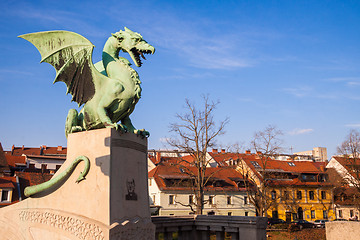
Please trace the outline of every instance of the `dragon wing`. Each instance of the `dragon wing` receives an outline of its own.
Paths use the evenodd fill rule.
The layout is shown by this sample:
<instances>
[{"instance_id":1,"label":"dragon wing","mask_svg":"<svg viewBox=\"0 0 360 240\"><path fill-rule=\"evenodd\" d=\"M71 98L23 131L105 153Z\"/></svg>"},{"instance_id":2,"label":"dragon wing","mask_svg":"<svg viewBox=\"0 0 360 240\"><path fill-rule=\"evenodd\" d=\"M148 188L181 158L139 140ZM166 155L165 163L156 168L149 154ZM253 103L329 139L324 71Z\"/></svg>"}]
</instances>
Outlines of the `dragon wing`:
<instances>
[{"instance_id":1,"label":"dragon wing","mask_svg":"<svg viewBox=\"0 0 360 240\"><path fill-rule=\"evenodd\" d=\"M56 76L54 82L63 81L67 86L67 93L72 93L72 101L77 102L79 106L88 101L95 95L95 82L97 77L105 77L96 70L92 62L92 53L94 46L91 42L81 35L72 32L64 31L48 31L46 32L40 32L21 35L20 37L32 43L38 50L42 57L41 62L46 62L52 65L56 70Z\"/></svg>"}]
</instances>

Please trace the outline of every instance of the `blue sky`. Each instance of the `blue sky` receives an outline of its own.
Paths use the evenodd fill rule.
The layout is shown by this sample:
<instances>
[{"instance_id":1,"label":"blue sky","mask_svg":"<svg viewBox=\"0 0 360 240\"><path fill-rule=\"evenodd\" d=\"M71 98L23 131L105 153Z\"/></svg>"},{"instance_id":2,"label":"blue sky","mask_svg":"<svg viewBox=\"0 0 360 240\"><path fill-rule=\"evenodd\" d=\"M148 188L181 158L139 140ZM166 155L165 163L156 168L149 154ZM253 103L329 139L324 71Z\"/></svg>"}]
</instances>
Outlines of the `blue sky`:
<instances>
[{"instance_id":1,"label":"blue sky","mask_svg":"<svg viewBox=\"0 0 360 240\"><path fill-rule=\"evenodd\" d=\"M284 132L284 152L309 150L318 146L327 147L329 156L336 152L336 146L342 142L350 129L360 127L360 1L155 1L69 1L14 1L2 0L0 4L2 11L0 18L0 84L1 114L0 141L6 150L14 144L18 146L65 145L64 124L68 110L78 106L70 102L71 96L67 96L65 83L52 84L56 73L53 67L45 63L39 65L40 55L34 46L17 36L26 33L49 30L67 30L81 34L95 44L93 62L99 62L103 45L110 34L126 27L141 33L146 40L156 48L156 55L149 56L141 68L134 67L140 75L143 90L141 99L132 115L134 125L139 128L145 128L151 132L149 148L164 148L163 140L172 135L168 131L169 123L175 121L175 113L184 111L184 99L188 98L195 103L201 103L201 94L209 94L211 98L221 102L216 112L217 122L229 116L230 120L226 133L217 140L222 147L238 141L246 147L256 131L264 129L269 124L275 125Z\"/></svg>"}]
</instances>

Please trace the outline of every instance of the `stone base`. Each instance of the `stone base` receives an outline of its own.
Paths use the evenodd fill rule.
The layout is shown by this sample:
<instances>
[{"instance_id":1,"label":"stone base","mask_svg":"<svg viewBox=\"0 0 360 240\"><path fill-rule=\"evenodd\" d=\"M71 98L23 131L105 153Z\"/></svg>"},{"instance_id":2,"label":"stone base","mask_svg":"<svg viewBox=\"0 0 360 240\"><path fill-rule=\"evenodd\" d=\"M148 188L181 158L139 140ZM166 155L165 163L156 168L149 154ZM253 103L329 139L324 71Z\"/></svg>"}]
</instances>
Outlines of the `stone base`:
<instances>
[{"instance_id":1,"label":"stone base","mask_svg":"<svg viewBox=\"0 0 360 240\"><path fill-rule=\"evenodd\" d=\"M147 140L130 133L120 135L115 129L102 129L85 132L81 132L69 135L67 160L54 176L58 175L68 167L76 157L83 155L90 159L90 170L85 180L75 183L85 164L81 161L71 175L65 180L56 186L13 205L0 209L1 239L18 240L44 240L52 239L67 240L90 239L155 239L155 227L151 222L149 206L149 198L147 184Z\"/></svg>"}]
</instances>

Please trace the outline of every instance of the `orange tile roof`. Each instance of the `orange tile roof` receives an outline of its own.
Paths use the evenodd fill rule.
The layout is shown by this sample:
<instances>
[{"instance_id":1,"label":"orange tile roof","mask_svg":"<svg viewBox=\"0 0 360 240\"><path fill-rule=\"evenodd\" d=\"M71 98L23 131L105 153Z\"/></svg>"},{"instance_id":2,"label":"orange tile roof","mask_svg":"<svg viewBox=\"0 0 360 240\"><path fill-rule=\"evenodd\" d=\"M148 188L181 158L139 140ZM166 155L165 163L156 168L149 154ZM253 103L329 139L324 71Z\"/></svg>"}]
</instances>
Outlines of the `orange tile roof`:
<instances>
[{"instance_id":1,"label":"orange tile roof","mask_svg":"<svg viewBox=\"0 0 360 240\"><path fill-rule=\"evenodd\" d=\"M15 203L19 201L19 194L16 181L16 177L10 177L6 176L8 177L0 177L0 188L4 189L12 189L12 198L10 202L0 202L0 206L7 206Z\"/></svg>"},{"instance_id":2,"label":"orange tile roof","mask_svg":"<svg viewBox=\"0 0 360 240\"><path fill-rule=\"evenodd\" d=\"M277 171L281 172L298 173L318 173L322 172L320 166L325 166L325 163L317 163L310 161L298 161L300 160L291 161L285 160L287 161L268 159L262 159L259 157L254 156L255 154L252 156L247 156L243 159L250 168L257 171L258 169L250 162L257 162L260 166L261 169Z\"/></svg>"},{"instance_id":3,"label":"orange tile roof","mask_svg":"<svg viewBox=\"0 0 360 240\"><path fill-rule=\"evenodd\" d=\"M24 154L27 155L66 155L67 153L67 148L65 147L60 146L56 147L48 147L44 145L37 148L31 147L27 147L21 146L23 147L17 147L13 146L11 151L6 151L6 154L14 155L18 155L19 156Z\"/></svg>"},{"instance_id":4,"label":"orange tile roof","mask_svg":"<svg viewBox=\"0 0 360 240\"><path fill-rule=\"evenodd\" d=\"M296 179L274 180L270 180L269 182L269 186L316 186L314 187L323 186L331 186L334 185L330 182L317 182L319 181L313 182L304 182L299 179L300 178L294 178Z\"/></svg>"},{"instance_id":5,"label":"orange tile roof","mask_svg":"<svg viewBox=\"0 0 360 240\"><path fill-rule=\"evenodd\" d=\"M15 177L11 177L5 176L4 177L0 177L0 188L10 188L14 189L16 185L15 186L16 182L16 178Z\"/></svg>"},{"instance_id":6,"label":"orange tile roof","mask_svg":"<svg viewBox=\"0 0 360 240\"><path fill-rule=\"evenodd\" d=\"M37 185L41 183L45 182L51 179L53 175L53 174L48 173L34 172L22 172L16 171L15 174L17 176L26 182L24 185L26 186L30 186Z\"/></svg>"},{"instance_id":7,"label":"orange tile roof","mask_svg":"<svg viewBox=\"0 0 360 240\"><path fill-rule=\"evenodd\" d=\"M53 175L48 173L34 172L20 172L16 171L14 175L19 177L20 186L20 190L23 197L24 197L24 189L28 186L38 185L39 184L47 181L51 179Z\"/></svg>"},{"instance_id":8,"label":"orange tile roof","mask_svg":"<svg viewBox=\"0 0 360 240\"><path fill-rule=\"evenodd\" d=\"M190 175L186 173L188 171L194 174L198 171L196 167L183 167L176 165L176 166L166 163L159 165L148 173L149 178L154 178L158 186L162 190L192 190L191 187L177 186L167 186L165 179L191 179ZM223 181L226 183L226 186L216 187L218 186L209 186L205 187L205 191L245 191L245 188L239 188L235 181L239 180L243 180L243 176L235 170L230 168L220 168L206 168L205 175L209 177L214 180Z\"/></svg>"},{"instance_id":9,"label":"orange tile roof","mask_svg":"<svg viewBox=\"0 0 360 240\"><path fill-rule=\"evenodd\" d=\"M3 150L1 143L0 144L0 172L3 173L10 172L10 169L7 162L6 157Z\"/></svg>"},{"instance_id":10,"label":"orange tile roof","mask_svg":"<svg viewBox=\"0 0 360 240\"><path fill-rule=\"evenodd\" d=\"M275 160L271 158L265 157L261 157L257 154L253 153L209 153L217 162L222 162L231 160L243 160L245 163L257 177L261 180L263 179L262 175L262 171L264 170L269 173L279 173L290 174L292 179L276 179L269 181L270 185L279 185L314 186L329 186L333 185L329 182L318 182L302 181L298 178L300 174L316 174L325 173L325 167L326 163L324 162L303 161L297 160Z\"/></svg>"},{"instance_id":11,"label":"orange tile roof","mask_svg":"<svg viewBox=\"0 0 360 240\"><path fill-rule=\"evenodd\" d=\"M6 155L6 158L9 166L14 167L16 167L16 164L26 164L26 157L24 156L18 156L10 155Z\"/></svg>"}]
</instances>

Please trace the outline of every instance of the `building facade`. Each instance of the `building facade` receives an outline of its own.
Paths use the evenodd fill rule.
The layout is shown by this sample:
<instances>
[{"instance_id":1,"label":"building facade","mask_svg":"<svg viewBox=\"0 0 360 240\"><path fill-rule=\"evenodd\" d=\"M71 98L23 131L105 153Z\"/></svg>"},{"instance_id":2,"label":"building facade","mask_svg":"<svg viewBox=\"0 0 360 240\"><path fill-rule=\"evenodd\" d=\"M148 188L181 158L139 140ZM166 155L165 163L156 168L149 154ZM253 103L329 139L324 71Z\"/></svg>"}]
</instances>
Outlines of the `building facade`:
<instances>
[{"instance_id":1,"label":"building facade","mask_svg":"<svg viewBox=\"0 0 360 240\"><path fill-rule=\"evenodd\" d=\"M190 177L180 169L181 167L163 163L158 166L149 172L149 192L151 205L159 207L159 215L185 215L194 214L195 206L194 186ZM207 171L211 176L205 188L203 214L212 215L248 216L255 216L255 210L248 200L245 188L242 186L243 176L233 169L225 168L208 168Z\"/></svg>"}]
</instances>

